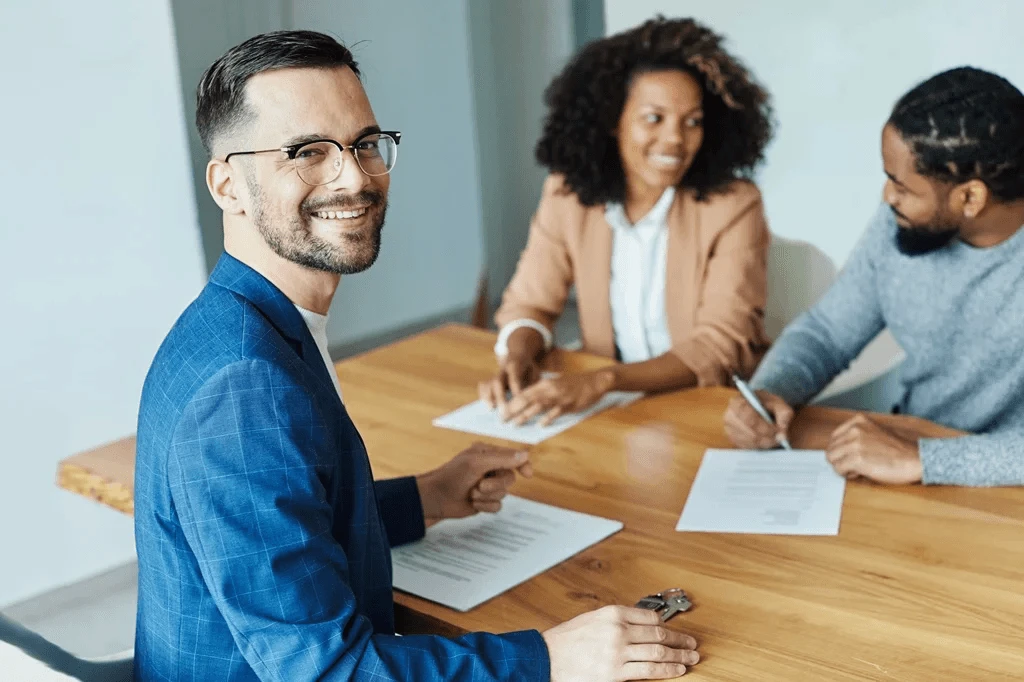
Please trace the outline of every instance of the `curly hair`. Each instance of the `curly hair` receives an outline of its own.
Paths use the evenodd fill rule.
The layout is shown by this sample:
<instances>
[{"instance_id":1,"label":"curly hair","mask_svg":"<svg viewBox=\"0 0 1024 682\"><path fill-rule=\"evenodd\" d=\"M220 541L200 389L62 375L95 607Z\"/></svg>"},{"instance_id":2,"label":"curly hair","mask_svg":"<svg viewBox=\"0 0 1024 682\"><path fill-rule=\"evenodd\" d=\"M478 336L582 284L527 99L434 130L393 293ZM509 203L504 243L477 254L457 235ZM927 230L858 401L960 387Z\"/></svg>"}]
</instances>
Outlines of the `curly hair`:
<instances>
[{"instance_id":1,"label":"curly hair","mask_svg":"<svg viewBox=\"0 0 1024 682\"><path fill-rule=\"evenodd\" d=\"M976 68L960 67L940 73L914 87L897 102L888 121L912 149L919 174L950 184L960 184L973 179L981 180L998 200L1007 201L1024 198L1024 94L1003 77Z\"/></svg>"},{"instance_id":2,"label":"curly hair","mask_svg":"<svg viewBox=\"0 0 1024 682\"><path fill-rule=\"evenodd\" d=\"M661 15L635 28L588 44L549 85L544 95L548 111L535 152L536 160L550 171L564 175L566 185L585 206L625 200L626 183L619 148L613 132L617 127L633 78L642 73L675 70L691 74L699 83L703 92L704 140L679 186L694 190L699 200L725 189L737 179L749 179L757 165L763 160L764 150L773 135L773 122L769 95L742 64L722 48L722 37L691 19L667 20Z\"/></svg>"}]
</instances>

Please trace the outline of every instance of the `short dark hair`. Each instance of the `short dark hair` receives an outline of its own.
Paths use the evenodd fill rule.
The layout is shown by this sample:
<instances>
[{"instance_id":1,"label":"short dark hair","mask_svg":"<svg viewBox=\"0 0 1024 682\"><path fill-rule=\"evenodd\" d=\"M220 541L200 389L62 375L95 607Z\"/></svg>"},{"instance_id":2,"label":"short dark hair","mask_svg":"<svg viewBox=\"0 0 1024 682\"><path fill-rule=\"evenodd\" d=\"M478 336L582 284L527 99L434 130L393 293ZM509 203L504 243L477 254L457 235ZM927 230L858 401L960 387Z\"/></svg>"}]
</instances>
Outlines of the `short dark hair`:
<instances>
[{"instance_id":1,"label":"short dark hair","mask_svg":"<svg viewBox=\"0 0 1024 682\"><path fill-rule=\"evenodd\" d=\"M1024 198L1024 94L1003 77L974 67L959 67L937 74L914 87L897 102L888 121L912 149L919 173L946 183L957 184L977 179L983 182L997 199L1006 201Z\"/></svg>"},{"instance_id":2,"label":"short dark hair","mask_svg":"<svg viewBox=\"0 0 1024 682\"><path fill-rule=\"evenodd\" d=\"M232 48L210 66L202 76L197 88L196 125L205 150L212 155L213 144L218 135L250 120L253 115L245 100L245 86L251 77L266 71L283 68L329 68L348 67L359 77L360 72L350 50L331 36L308 30L274 31L255 36Z\"/></svg>"},{"instance_id":3,"label":"short dark hair","mask_svg":"<svg viewBox=\"0 0 1024 682\"><path fill-rule=\"evenodd\" d=\"M750 178L774 132L768 92L756 81L742 63L723 49L721 37L692 19L666 19L660 15L635 28L588 44L549 85L544 96L548 112L535 152L538 163L552 171L563 175L567 186L585 206L625 200L625 178L615 134L632 79L640 73L675 70L691 74L700 85L704 96L704 141L680 186L695 189L698 199L725 189L736 180Z\"/></svg>"}]
</instances>

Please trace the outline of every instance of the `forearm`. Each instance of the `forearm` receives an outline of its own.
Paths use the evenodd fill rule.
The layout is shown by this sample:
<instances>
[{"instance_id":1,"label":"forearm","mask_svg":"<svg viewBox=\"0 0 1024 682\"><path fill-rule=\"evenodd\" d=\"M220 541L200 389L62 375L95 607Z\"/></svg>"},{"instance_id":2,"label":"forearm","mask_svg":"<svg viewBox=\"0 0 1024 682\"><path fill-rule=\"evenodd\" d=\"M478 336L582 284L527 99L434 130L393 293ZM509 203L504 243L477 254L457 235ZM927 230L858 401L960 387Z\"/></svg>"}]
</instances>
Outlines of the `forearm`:
<instances>
[{"instance_id":1,"label":"forearm","mask_svg":"<svg viewBox=\"0 0 1024 682\"><path fill-rule=\"evenodd\" d=\"M647 361L615 365L600 371L608 372L611 376L610 390L626 391L659 392L693 387L698 383L695 373L677 356L670 352Z\"/></svg>"},{"instance_id":2,"label":"forearm","mask_svg":"<svg viewBox=\"0 0 1024 682\"><path fill-rule=\"evenodd\" d=\"M778 395L791 405L797 406L804 405L828 385L830 381L847 368L849 364L881 329L881 325L873 319L850 320L850 325L836 325L829 315L822 315L820 310L812 310L798 318L782 335L765 356L751 380L751 387ZM856 333L844 336L847 327L856 327ZM848 314L855 317L861 311L851 310Z\"/></svg>"},{"instance_id":3,"label":"forearm","mask_svg":"<svg viewBox=\"0 0 1024 682\"><path fill-rule=\"evenodd\" d=\"M1005 432L945 439L920 439L919 447L923 470L923 483L937 485L982 486L1024 486L1024 431L1017 430Z\"/></svg>"}]
</instances>

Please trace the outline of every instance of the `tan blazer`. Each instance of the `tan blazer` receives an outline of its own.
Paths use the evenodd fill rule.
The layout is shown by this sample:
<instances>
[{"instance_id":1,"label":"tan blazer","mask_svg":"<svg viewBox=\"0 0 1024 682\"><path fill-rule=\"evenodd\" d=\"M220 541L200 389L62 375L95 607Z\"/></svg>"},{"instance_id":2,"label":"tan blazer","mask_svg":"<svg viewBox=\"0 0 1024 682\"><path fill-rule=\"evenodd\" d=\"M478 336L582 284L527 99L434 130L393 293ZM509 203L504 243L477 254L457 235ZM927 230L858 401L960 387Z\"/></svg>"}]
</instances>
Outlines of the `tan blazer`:
<instances>
[{"instance_id":1,"label":"tan blazer","mask_svg":"<svg viewBox=\"0 0 1024 682\"><path fill-rule=\"evenodd\" d=\"M700 386L728 384L733 372L749 378L768 346L763 324L766 290L767 257L770 239L759 190L749 182L737 181L726 194L713 194L706 203L697 201L691 191L678 191L668 214L666 292L667 320L673 343L672 350L696 374ZM545 181L542 198L532 221L528 241L495 318L499 327L519 318L530 318L551 329L563 310L571 285L575 283L584 350L613 358L616 353L610 305L611 260L613 233L604 216L605 206L583 207L558 175L552 175Z\"/></svg>"}]
</instances>

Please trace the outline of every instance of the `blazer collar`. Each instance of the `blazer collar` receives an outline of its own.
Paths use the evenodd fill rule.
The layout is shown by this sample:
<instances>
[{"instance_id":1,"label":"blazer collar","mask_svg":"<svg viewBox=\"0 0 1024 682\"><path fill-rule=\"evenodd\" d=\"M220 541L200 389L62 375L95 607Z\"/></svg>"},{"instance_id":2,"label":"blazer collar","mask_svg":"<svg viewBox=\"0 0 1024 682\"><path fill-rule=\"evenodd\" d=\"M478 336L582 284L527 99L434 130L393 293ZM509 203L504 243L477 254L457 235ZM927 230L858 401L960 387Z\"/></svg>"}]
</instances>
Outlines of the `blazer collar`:
<instances>
[{"instance_id":1,"label":"blazer collar","mask_svg":"<svg viewBox=\"0 0 1024 682\"><path fill-rule=\"evenodd\" d=\"M293 341L304 342L306 337L312 338L304 321L293 303L271 282L255 270L227 253L223 253L210 276L210 281L241 296L253 304L284 336Z\"/></svg>"},{"instance_id":2,"label":"blazer collar","mask_svg":"<svg viewBox=\"0 0 1024 682\"><path fill-rule=\"evenodd\" d=\"M223 253L210 276L210 282L227 289L250 301L280 333L319 379L323 386L330 394L337 396L336 390L311 332L293 302L271 282L255 270L227 253Z\"/></svg>"}]
</instances>

